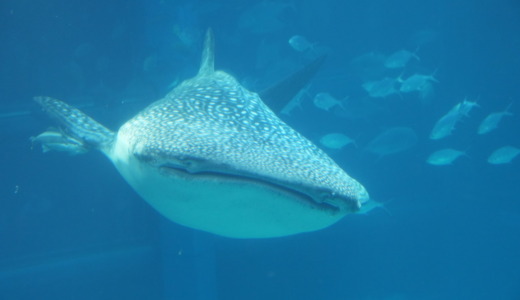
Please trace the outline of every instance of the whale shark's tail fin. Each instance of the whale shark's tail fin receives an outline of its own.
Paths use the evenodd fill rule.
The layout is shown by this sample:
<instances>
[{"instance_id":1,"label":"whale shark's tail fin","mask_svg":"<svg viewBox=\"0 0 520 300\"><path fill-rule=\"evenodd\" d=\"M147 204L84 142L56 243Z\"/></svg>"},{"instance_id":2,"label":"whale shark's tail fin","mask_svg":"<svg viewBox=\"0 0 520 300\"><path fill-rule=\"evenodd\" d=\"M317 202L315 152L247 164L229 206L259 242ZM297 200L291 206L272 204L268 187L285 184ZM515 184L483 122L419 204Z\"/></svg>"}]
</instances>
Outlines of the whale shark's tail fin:
<instances>
[{"instance_id":1,"label":"whale shark's tail fin","mask_svg":"<svg viewBox=\"0 0 520 300\"><path fill-rule=\"evenodd\" d=\"M110 147L116 134L103 126L81 111L69 105L62 101L49 97L35 97L34 100L41 105L43 109L49 116L57 121L60 127L63 141L62 146L69 145L72 139L81 147L87 149L95 148L103 151ZM53 145L56 147L49 147L52 149L66 149L69 147L60 147L59 139L53 139ZM44 146L51 146L47 140L41 141Z\"/></svg>"}]
</instances>

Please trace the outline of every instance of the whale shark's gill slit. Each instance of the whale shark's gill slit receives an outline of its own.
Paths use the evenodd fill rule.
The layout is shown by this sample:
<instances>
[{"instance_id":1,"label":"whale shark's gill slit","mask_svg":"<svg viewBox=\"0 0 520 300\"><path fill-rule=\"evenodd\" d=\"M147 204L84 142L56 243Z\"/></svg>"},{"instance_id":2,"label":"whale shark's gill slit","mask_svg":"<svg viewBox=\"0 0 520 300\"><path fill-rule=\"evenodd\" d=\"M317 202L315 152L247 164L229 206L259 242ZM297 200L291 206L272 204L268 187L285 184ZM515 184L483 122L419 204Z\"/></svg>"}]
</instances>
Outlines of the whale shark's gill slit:
<instances>
[{"instance_id":1,"label":"whale shark's gill slit","mask_svg":"<svg viewBox=\"0 0 520 300\"><path fill-rule=\"evenodd\" d=\"M263 186L292 196L297 199L300 199L306 203L324 210L335 212L339 212L340 208L330 203L316 201L309 195L281 184L255 177L250 177L242 175L237 175L228 173L224 173L212 171L203 171L193 172L181 167L170 165L164 165L160 167L160 169L167 172L186 175L192 177L217 177L220 179L226 179L248 183L254 185Z\"/></svg>"}]
</instances>

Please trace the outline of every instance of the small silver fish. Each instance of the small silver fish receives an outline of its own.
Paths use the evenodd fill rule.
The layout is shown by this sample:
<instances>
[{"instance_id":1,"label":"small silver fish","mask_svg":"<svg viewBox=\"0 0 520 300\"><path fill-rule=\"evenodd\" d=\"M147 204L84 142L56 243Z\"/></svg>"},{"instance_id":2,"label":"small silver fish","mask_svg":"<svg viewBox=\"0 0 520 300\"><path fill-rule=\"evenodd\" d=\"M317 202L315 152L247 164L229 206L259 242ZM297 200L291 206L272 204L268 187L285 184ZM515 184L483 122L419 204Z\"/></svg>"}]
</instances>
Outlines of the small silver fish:
<instances>
[{"instance_id":1,"label":"small silver fish","mask_svg":"<svg viewBox=\"0 0 520 300\"><path fill-rule=\"evenodd\" d=\"M338 100L330 94L328 93L322 92L316 94L313 100L313 102L316 107L326 111L328 111L336 106L343 108L343 106L342 101Z\"/></svg>"},{"instance_id":2,"label":"small silver fish","mask_svg":"<svg viewBox=\"0 0 520 300\"><path fill-rule=\"evenodd\" d=\"M470 112L473 107L478 107L478 103L469 101L465 98L462 102L458 103L447 113L440 118L436 123L430 134L430 139L434 140L438 140L446 137L452 134L458 122L464 117L468 117Z\"/></svg>"},{"instance_id":3,"label":"small silver fish","mask_svg":"<svg viewBox=\"0 0 520 300\"><path fill-rule=\"evenodd\" d=\"M429 138L433 140L438 140L446 137L452 134L457 124L460 119L460 115L457 113L451 113L449 112L440 118L435 124L430 134Z\"/></svg>"},{"instance_id":4,"label":"small silver fish","mask_svg":"<svg viewBox=\"0 0 520 300\"><path fill-rule=\"evenodd\" d=\"M501 120L504 116L510 116L514 115L512 113L508 111L512 103L504 110L505 111L490 113L480 124L478 130L478 134L485 134L497 128Z\"/></svg>"},{"instance_id":5,"label":"small silver fish","mask_svg":"<svg viewBox=\"0 0 520 300\"><path fill-rule=\"evenodd\" d=\"M390 69L394 69L403 68L407 65L412 58L416 59L418 61L420 60L416 53L408 51L408 50L403 49L393 53L389 56L387 58L384 63L385 67Z\"/></svg>"},{"instance_id":6,"label":"small silver fish","mask_svg":"<svg viewBox=\"0 0 520 300\"><path fill-rule=\"evenodd\" d=\"M68 136L60 131L54 130L50 130L42 133L35 137L30 138L32 142L40 143L42 146L42 150L44 153L53 150L55 151L66 152L72 155L82 154L88 152L88 150L82 142L72 137Z\"/></svg>"},{"instance_id":7,"label":"small silver fish","mask_svg":"<svg viewBox=\"0 0 520 300\"><path fill-rule=\"evenodd\" d=\"M520 154L520 149L516 147L512 146L505 146L495 150L489 157L487 161L491 164L506 164L511 162L514 158Z\"/></svg>"},{"instance_id":8,"label":"small silver fish","mask_svg":"<svg viewBox=\"0 0 520 300\"><path fill-rule=\"evenodd\" d=\"M400 89L401 92L406 93L415 92L419 92L425 88L426 88L427 84L433 82L439 83L438 82L438 80L434 77L435 71L432 75L428 75L420 74L417 73L410 76L406 79L405 80L401 80L402 82Z\"/></svg>"},{"instance_id":9,"label":"small silver fish","mask_svg":"<svg viewBox=\"0 0 520 300\"><path fill-rule=\"evenodd\" d=\"M475 107L480 107L477 102L472 102L467 100L467 98L466 98L458 105L460 105L458 109L460 113L461 114L466 117L469 117L469 112Z\"/></svg>"},{"instance_id":10,"label":"small silver fish","mask_svg":"<svg viewBox=\"0 0 520 300\"><path fill-rule=\"evenodd\" d=\"M349 137L341 133L331 133L324 135L320 140L320 144L328 148L333 149L341 149L346 146L350 144L352 144L356 145L355 141Z\"/></svg>"},{"instance_id":11,"label":"small silver fish","mask_svg":"<svg viewBox=\"0 0 520 300\"><path fill-rule=\"evenodd\" d=\"M432 165L438 165L436 166L447 165L451 165L455 160L464 155L468 156L467 155L464 151L461 151L449 148L444 149L433 152L428 158L426 162Z\"/></svg>"},{"instance_id":12,"label":"small silver fish","mask_svg":"<svg viewBox=\"0 0 520 300\"><path fill-rule=\"evenodd\" d=\"M398 83L398 79L387 77L377 81L373 81L365 82L362 86L368 93L370 97L377 98L384 98L398 92L396 85Z\"/></svg>"}]
</instances>

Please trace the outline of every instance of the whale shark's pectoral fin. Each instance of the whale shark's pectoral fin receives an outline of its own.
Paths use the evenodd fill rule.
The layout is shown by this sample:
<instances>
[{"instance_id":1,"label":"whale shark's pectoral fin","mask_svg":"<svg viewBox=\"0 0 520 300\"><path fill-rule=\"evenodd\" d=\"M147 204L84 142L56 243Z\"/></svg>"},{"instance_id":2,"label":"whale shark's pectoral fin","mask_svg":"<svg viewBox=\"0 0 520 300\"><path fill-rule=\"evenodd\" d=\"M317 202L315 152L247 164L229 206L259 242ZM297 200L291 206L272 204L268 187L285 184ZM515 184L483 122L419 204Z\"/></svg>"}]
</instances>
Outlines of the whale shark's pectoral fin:
<instances>
[{"instance_id":1,"label":"whale shark's pectoral fin","mask_svg":"<svg viewBox=\"0 0 520 300\"><path fill-rule=\"evenodd\" d=\"M48 132L55 137L61 138L61 141L54 140L56 147L65 147L77 145L83 149L94 148L104 150L112 144L115 134L111 131L81 111L59 100L49 97L35 97L34 100L41 105L44 111L52 118L56 120L59 124L62 132L54 131ZM46 139L42 144L51 145ZM49 137L49 135L43 137Z\"/></svg>"}]
</instances>

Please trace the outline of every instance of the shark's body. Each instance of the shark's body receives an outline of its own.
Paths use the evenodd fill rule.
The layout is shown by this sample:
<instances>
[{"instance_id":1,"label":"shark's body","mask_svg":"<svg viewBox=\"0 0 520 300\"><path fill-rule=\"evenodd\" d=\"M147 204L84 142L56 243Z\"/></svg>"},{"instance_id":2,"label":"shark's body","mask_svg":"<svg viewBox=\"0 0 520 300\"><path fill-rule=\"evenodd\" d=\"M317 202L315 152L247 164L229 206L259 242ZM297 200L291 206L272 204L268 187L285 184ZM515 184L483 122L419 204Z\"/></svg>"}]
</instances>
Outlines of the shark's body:
<instances>
[{"instance_id":1,"label":"shark's body","mask_svg":"<svg viewBox=\"0 0 520 300\"><path fill-rule=\"evenodd\" d=\"M36 99L48 113L59 121L70 136L84 142L85 146L99 149L108 156L129 184L151 205L167 218L183 225L229 237L244 238L258 238L282 236L321 229L336 222L348 213L356 212L369 198L363 186L349 176L322 151L279 119L261 100L258 95L245 89L231 75L213 69L213 45L212 34L208 33L201 67L197 76L182 83L162 99L154 103L123 125L117 133L113 133L78 110L58 100L42 96Z\"/></svg>"}]
</instances>

